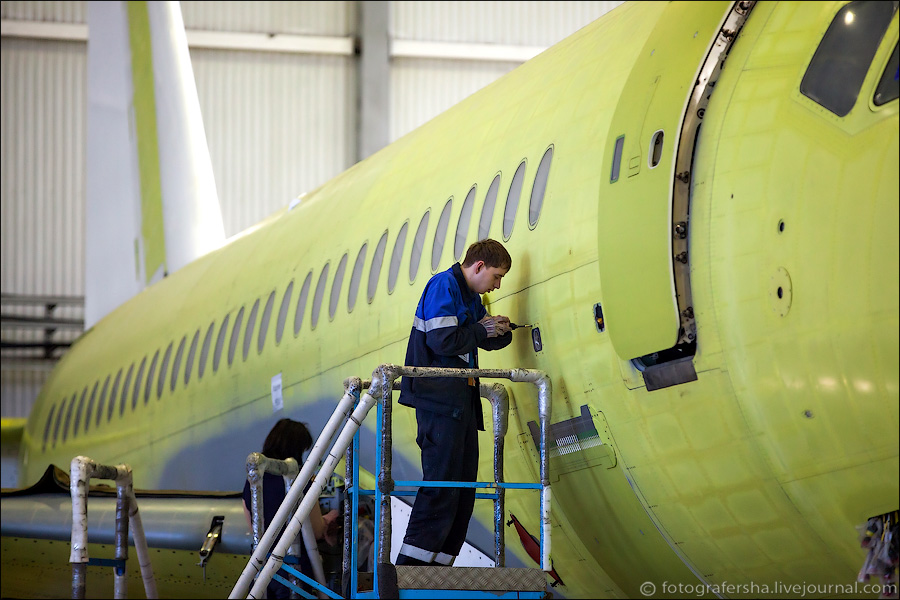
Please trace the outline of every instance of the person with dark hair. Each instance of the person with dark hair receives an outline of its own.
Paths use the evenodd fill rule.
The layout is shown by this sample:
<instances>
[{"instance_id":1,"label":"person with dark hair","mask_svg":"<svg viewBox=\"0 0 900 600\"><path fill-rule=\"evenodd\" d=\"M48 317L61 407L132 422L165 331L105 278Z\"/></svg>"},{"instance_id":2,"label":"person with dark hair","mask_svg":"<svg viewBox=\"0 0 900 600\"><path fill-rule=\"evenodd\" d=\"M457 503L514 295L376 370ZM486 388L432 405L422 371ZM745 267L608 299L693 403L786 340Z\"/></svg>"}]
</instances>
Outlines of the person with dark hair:
<instances>
[{"instance_id":1,"label":"person with dark hair","mask_svg":"<svg viewBox=\"0 0 900 600\"><path fill-rule=\"evenodd\" d=\"M471 244L462 264L456 263L448 270L434 275L427 283L417 306L406 355L406 366L478 369L478 348L496 350L507 346L512 339L509 317L488 315L480 295L500 288L501 281L511 267L511 257L505 248L496 240L486 239ZM478 430L484 430L478 378L414 378L402 377L399 403L415 408L418 430L416 441L422 452L422 470L424 481L476 481L478 464ZM452 565L465 541L469 521L474 510L475 488L422 487L417 493L396 565Z\"/></svg>"},{"instance_id":2,"label":"person with dark hair","mask_svg":"<svg viewBox=\"0 0 900 600\"><path fill-rule=\"evenodd\" d=\"M300 468L303 464L303 455L314 443L306 424L283 417L273 427L267 436L263 445L262 453L266 458L284 460L290 457L296 460ZM287 494L283 476L266 472L263 475L263 509L264 525L267 530ZM337 525L338 510L333 510L323 516L318 501L313 506L309 517L309 521L316 539L324 539L331 544L335 543L333 528ZM267 598L289 598L291 590L279 582L272 580L267 587ZM300 571L309 577L313 577L313 570L305 545L301 543ZM250 508L251 502L250 485L249 480L244 484L243 495L244 510L252 529Z\"/></svg>"}]
</instances>

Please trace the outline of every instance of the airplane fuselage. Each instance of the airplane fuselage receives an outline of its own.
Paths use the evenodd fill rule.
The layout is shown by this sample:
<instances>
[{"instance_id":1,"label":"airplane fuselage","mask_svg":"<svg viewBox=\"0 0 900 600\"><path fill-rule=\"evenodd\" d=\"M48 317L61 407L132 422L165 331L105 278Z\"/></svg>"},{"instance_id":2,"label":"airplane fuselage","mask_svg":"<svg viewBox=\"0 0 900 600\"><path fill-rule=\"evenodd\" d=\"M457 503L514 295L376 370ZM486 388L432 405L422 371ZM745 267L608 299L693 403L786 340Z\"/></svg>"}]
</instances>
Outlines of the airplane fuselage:
<instances>
[{"instance_id":1,"label":"airplane fuselage","mask_svg":"<svg viewBox=\"0 0 900 600\"><path fill-rule=\"evenodd\" d=\"M889 10L851 109L841 117L806 94L804 76L842 3L749 3L710 86L703 87L704 68L733 11L732 2L625 4L403 138L211 253L142 292L87 331L56 368L28 419L21 454L21 485L32 483L51 462L64 467L78 453L108 464L129 463L138 489L236 490L242 486L247 454L258 450L274 420L287 415L321 429L351 376L367 377L382 363L402 364L416 303L429 276L457 262L469 243L486 236L503 241L514 261L499 290L484 296L489 312L534 325L540 347L529 329L517 330L508 349L481 353L481 366L541 369L554 381L552 423L582 434L583 445L560 436L551 464L553 559L571 597L638 596L644 581L666 596L663 584L852 583L864 558L854 526L898 508L898 101L874 102L898 39L897 13ZM505 465L507 481L537 481L539 462L529 423L538 421L534 388L506 382L512 399ZM394 411L395 477L418 478L414 412L398 406ZM536 495L507 493L507 508L534 533L539 530ZM674 369L648 391L645 369L688 362L695 378ZM491 435L482 435L481 474L490 473ZM280 374L284 409L273 410L272 379ZM492 508L476 505L477 520L490 526ZM672 206L680 185L687 205ZM509 534L509 548L526 560ZM372 441L374 418L363 427Z\"/></svg>"}]
</instances>

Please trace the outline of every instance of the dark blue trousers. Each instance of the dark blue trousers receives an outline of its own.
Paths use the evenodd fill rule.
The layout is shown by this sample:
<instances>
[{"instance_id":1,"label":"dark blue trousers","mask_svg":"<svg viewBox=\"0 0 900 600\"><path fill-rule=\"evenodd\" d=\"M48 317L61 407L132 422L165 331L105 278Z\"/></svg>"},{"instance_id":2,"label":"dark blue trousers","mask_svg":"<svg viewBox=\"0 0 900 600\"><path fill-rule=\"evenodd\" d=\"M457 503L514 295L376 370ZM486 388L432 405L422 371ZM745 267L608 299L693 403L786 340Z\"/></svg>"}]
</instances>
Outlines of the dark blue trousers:
<instances>
[{"instance_id":1,"label":"dark blue trousers","mask_svg":"<svg viewBox=\"0 0 900 600\"><path fill-rule=\"evenodd\" d=\"M409 521L401 553L426 563L452 564L465 541L469 522L473 511L476 492L474 488L445 488L423 487L418 490ZM478 460L478 425L480 421L480 403L476 406L477 397L473 397L471 405L464 411L461 420L416 408L418 430L417 442L422 452L423 481L458 481L473 482L477 480ZM429 560L429 554L436 555Z\"/></svg>"}]
</instances>

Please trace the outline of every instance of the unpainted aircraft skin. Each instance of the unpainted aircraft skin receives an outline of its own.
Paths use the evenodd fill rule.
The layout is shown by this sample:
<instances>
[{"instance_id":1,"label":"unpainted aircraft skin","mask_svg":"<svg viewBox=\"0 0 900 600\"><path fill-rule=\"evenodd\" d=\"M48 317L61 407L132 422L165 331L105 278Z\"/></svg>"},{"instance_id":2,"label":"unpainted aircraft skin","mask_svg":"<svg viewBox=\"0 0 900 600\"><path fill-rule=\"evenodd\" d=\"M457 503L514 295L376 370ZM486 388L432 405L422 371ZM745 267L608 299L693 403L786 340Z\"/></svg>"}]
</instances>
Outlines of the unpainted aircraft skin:
<instances>
[{"instance_id":1,"label":"unpainted aircraft skin","mask_svg":"<svg viewBox=\"0 0 900 600\"><path fill-rule=\"evenodd\" d=\"M220 248L150 286L89 329L58 365L34 407L22 437L20 484L32 484L51 463L66 467L75 455L133 467L136 489L237 490L242 486L246 460L278 417L291 416L320 430L341 396L345 377L368 377L382 363L402 364L416 303L431 274L450 267L476 238L501 239L514 259L500 289L484 296L489 311L535 327L515 331L513 344L501 351L481 354L481 367L538 369L552 380L552 558L566 597L640 597L651 588L658 596L759 596L749 585L853 584L865 557L854 527L898 508L898 100L879 102L879 86L895 77L898 18L892 2L872 19L881 25L857 85L838 62L852 50L825 56L824 85L806 78L826 33L863 22L866 2L628 2L558 44ZM529 424L538 421L537 393L531 385L506 382L511 399L505 458L506 481L538 482L538 455ZM414 411L397 406L393 412L395 478L419 479ZM537 493L508 492L507 508L532 534L540 531ZM493 507L479 501L470 531L473 543L488 550ZM859 89L840 116L810 86ZM491 478L492 436L482 434L480 478ZM273 411L272 382L280 374L284 408ZM524 564L534 565L508 533L508 551ZM363 426L364 447L374 442L374 415ZM362 466L374 470L374 452L365 451Z\"/></svg>"}]
</instances>

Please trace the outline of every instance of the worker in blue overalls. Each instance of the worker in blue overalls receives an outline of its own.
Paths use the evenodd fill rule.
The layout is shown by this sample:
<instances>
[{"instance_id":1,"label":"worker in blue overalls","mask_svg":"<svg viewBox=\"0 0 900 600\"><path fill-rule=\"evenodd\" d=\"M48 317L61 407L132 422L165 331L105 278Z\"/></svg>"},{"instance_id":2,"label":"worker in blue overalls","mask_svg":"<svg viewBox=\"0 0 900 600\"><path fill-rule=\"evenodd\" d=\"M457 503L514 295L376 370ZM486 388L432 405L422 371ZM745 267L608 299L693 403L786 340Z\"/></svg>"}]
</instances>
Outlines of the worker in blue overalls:
<instances>
[{"instance_id":1,"label":"worker in blue overalls","mask_svg":"<svg viewBox=\"0 0 900 600\"><path fill-rule=\"evenodd\" d=\"M501 281L511 267L511 257L503 245L491 238L472 243L463 262L435 275L427 283L417 307L406 356L406 366L478 369L477 349L497 350L510 344L512 337L509 317L489 316L482 303L481 294L500 288ZM399 403L415 408L418 427L417 442L422 452L423 480L476 482L478 459L477 430L484 430L478 378L416 378L402 377ZM422 487L417 494L396 565L452 565L465 541L469 521L474 509L475 488L448 488Z\"/></svg>"}]
</instances>

